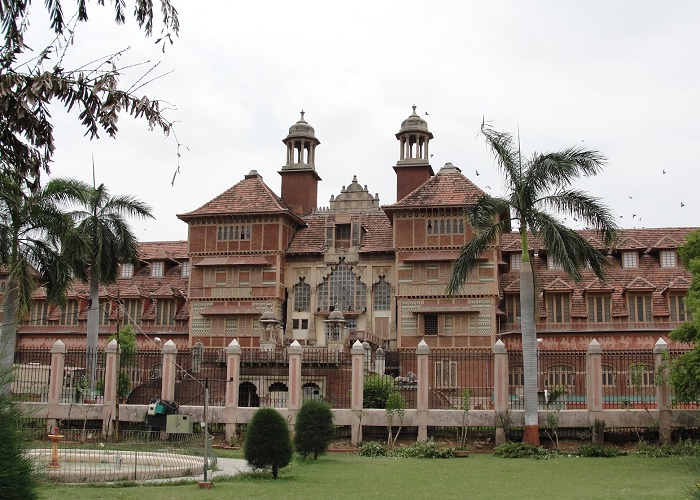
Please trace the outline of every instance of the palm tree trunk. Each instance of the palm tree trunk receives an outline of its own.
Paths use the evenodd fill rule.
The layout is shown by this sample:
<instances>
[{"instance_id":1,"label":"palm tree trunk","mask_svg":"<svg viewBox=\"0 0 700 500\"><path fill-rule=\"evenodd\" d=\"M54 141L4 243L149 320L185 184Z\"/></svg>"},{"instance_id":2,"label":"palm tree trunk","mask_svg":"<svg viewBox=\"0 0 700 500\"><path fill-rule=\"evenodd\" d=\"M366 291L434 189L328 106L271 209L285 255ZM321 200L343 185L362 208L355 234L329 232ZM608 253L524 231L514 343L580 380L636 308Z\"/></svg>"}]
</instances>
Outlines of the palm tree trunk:
<instances>
[{"instance_id":1,"label":"palm tree trunk","mask_svg":"<svg viewBox=\"0 0 700 500\"><path fill-rule=\"evenodd\" d=\"M535 311L536 307L535 298L534 278L532 268L527 251L527 246L524 246L523 257L521 265L520 280L521 322L524 381L525 410L523 442L535 446L539 446L538 410L537 363L537 346L535 320Z\"/></svg>"},{"instance_id":2,"label":"palm tree trunk","mask_svg":"<svg viewBox=\"0 0 700 500\"><path fill-rule=\"evenodd\" d=\"M99 282L96 273L91 273L90 280L90 306L88 310L87 321L87 340L86 363L86 367L90 382L89 388L90 398L94 397L95 392L96 374L97 348L98 339L99 317L100 310L99 305Z\"/></svg>"},{"instance_id":3,"label":"palm tree trunk","mask_svg":"<svg viewBox=\"0 0 700 500\"><path fill-rule=\"evenodd\" d=\"M16 288L11 282L4 297L3 310L2 325L0 333L0 383L1 381L0 391L4 394L8 394L11 390L10 378L13 369L17 335L16 315L17 311L17 304L18 294Z\"/></svg>"}]
</instances>

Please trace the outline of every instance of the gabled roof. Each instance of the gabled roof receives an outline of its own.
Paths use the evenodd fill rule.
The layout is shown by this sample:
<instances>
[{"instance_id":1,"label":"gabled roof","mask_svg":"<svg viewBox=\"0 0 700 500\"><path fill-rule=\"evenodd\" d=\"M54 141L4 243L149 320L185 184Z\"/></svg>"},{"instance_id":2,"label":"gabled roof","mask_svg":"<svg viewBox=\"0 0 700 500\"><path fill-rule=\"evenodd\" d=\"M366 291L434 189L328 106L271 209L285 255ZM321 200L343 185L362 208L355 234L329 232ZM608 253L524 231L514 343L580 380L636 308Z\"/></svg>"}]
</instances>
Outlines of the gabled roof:
<instances>
[{"instance_id":1,"label":"gabled roof","mask_svg":"<svg viewBox=\"0 0 700 500\"><path fill-rule=\"evenodd\" d=\"M656 289L656 286L640 276L638 276L631 281L628 285L624 287L624 291L636 291L634 290L645 291L652 290Z\"/></svg>"},{"instance_id":2,"label":"gabled roof","mask_svg":"<svg viewBox=\"0 0 700 500\"><path fill-rule=\"evenodd\" d=\"M562 292L564 291L568 292L574 289L573 287L565 282L561 278L556 278L542 288L545 290L553 292L558 291Z\"/></svg>"},{"instance_id":3,"label":"gabled roof","mask_svg":"<svg viewBox=\"0 0 700 500\"><path fill-rule=\"evenodd\" d=\"M472 205L485 194L482 190L465 177L458 168L448 163L433 176L401 200L393 204L381 207L388 213L401 209L438 207L466 207Z\"/></svg>"},{"instance_id":4,"label":"gabled roof","mask_svg":"<svg viewBox=\"0 0 700 500\"><path fill-rule=\"evenodd\" d=\"M260 214L283 213L300 221L286 205L263 181L262 177L255 171L251 171L244 179L205 204L193 211L176 216L184 221L197 217L208 216L246 214Z\"/></svg>"},{"instance_id":5,"label":"gabled roof","mask_svg":"<svg viewBox=\"0 0 700 500\"><path fill-rule=\"evenodd\" d=\"M663 237L653 244L649 250L660 249L674 249L679 246L679 242L673 238L668 235L664 235Z\"/></svg>"}]
</instances>

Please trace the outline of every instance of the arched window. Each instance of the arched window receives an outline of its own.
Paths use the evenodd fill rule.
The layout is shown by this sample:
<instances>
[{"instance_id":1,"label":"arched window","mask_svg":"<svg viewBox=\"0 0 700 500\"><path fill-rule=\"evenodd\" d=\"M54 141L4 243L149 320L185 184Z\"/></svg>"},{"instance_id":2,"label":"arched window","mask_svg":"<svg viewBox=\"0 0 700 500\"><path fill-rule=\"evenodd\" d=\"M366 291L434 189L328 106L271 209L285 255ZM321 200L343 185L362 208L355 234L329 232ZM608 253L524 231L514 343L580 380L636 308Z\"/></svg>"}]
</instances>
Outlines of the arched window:
<instances>
[{"instance_id":1,"label":"arched window","mask_svg":"<svg viewBox=\"0 0 700 500\"><path fill-rule=\"evenodd\" d=\"M302 401L311 400L315 400L322 399L322 396L320 388L317 384L310 382L306 382L302 387Z\"/></svg>"},{"instance_id":2,"label":"arched window","mask_svg":"<svg viewBox=\"0 0 700 500\"><path fill-rule=\"evenodd\" d=\"M337 305L338 309L342 311L359 310L366 306L366 286L352 272L352 267L345 263L344 258L341 258L339 263L331 273L323 282L319 287L318 293L319 309L325 311L329 311L331 307Z\"/></svg>"},{"instance_id":3,"label":"arched window","mask_svg":"<svg viewBox=\"0 0 700 500\"><path fill-rule=\"evenodd\" d=\"M375 284L373 288L374 297L373 298L373 306L374 310L390 310L391 302L391 288L390 284L386 282L384 277L381 277L378 283Z\"/></svg>"},{"instance_id":4,"label":"arched window","mask_svg":"<svg viewBox=\"0 0 700 500\"><path fill-rule=\"evenodd\" d=\"M294 286L294 310L299 312L300 311L310 311L310 301L311 289L310 285L305 283L305 278L300 278L300 282Z\"/></svg>"},{"instance_id":5,"label":"arched window","mask_svg":"<svg viewBox=\"0 0 700 500\"><path fill-rule=\"evenodd\" d=\"M270 385L268 389L269 393L269 403L272 408L286 408L287 404L288 394L288 388L285 384L280 382L277 382Z\"/></svg>"}]
</instances>

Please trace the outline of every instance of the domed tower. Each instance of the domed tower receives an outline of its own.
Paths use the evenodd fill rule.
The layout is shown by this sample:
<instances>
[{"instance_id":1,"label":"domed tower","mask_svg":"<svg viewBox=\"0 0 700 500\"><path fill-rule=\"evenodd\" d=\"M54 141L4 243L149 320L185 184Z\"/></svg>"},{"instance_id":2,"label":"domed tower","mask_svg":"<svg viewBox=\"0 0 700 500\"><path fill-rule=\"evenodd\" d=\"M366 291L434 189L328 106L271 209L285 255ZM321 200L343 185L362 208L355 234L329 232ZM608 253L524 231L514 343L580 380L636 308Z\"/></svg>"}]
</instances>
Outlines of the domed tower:
<instances>
[{"instance_id":1,"label":"domed tower","mask_svg":"<svg viewBox=\"0 0 700 500\"><path fill-rule=\"evenodd\" d=\"M318 183L321 179L315 169L315 147L321 143L316 137L314 129L304 119L304 111L301 111L301 119L291 126L288 135L283 141L287 148L286 163L279 172L282 178L281 183L281 198L297 215L309 215L317 206L317 195Z\"/></svg>"},{"instance_id":2,"label":"domed tower","mask_svg":"<svg viewBox=\"0 0 700 500\"><path fill-rule=\"evenodd\" d=\"M397 202L428 180L434 173L429 161L428 143L433 136L428 129L427 122L416 113L416 106L414 105L412 114L402 122L401 129L395 136L400 142L400 159L394 167L397 177Z\"/></svg>"}]
</instances>

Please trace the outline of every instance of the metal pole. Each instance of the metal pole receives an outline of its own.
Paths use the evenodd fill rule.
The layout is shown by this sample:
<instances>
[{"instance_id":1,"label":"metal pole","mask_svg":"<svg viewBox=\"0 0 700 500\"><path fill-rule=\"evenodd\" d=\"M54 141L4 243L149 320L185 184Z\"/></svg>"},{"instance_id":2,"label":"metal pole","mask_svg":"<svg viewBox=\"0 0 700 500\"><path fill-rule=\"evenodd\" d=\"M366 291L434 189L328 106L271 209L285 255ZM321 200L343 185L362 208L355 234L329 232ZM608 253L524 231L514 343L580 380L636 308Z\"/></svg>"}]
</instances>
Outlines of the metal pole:
<instances>
[{"instance_id":1,"label":"metal pole","mask_svg":"<svg viewBox=\"0 0 700 500\"><path fill-rule=\"evenodd\" d=\"M206 483L207 480L208 458L208 429L207 418L209 398L208 378L209 377L205 378L204 407L204 464L203 479Z\"/></svg>"}]
</instances>

